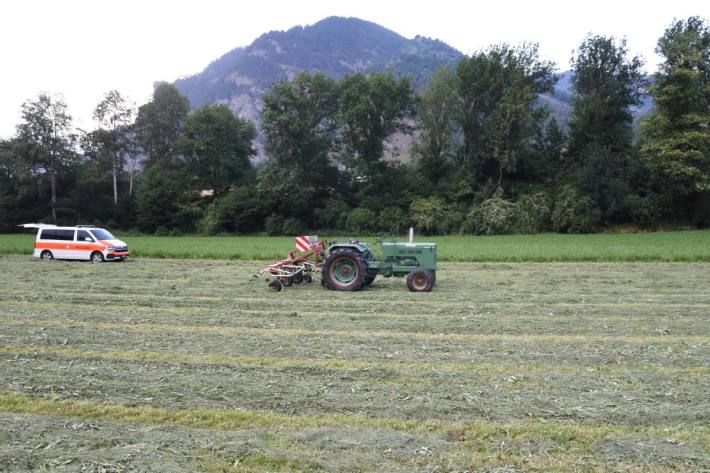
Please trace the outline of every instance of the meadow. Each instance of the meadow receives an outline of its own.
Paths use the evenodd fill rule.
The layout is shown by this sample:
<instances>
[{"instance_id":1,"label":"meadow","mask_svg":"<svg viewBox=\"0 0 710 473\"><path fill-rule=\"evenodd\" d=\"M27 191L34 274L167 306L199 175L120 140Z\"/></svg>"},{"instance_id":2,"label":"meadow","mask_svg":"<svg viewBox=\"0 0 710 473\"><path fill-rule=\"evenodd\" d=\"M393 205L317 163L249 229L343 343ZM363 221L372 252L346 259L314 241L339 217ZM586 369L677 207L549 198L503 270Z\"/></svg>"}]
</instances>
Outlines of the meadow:
<instances>
[{"instance_id":1,"label":"meadow","mask_svg":"<svg viewBox=\"0 0 710 473\"><path fill-rule=\"evenodd\" d=\"M416 241L432 241L438 243L438 260L443 261L484 262L556 262L575 261L579 262L648 261L699 261L710 262L710 230L630 233L576 235L554 234L484 236L418 236ZM177 237L136 235L124 235L117 231L116 236L127 242L134 257L168 258L264 260L285 257L287 252L294 248L293 237L241 236L181 236ZM22 234L10 234L0 235L0 254L31 254L33 248L34 232ZM373 242L379 238L383 241L397 240L391 237L362 237L363 241ZM326 239L344 241L346 237L334 237L322 236Z\"/></svg>"},{"instance_id":2,"label":"meadow","mask_svg":"<svg viewBox=\"0 0 710 473\"><path fill-rule=\"evenodd\" d=\"M265 263L257 261L137 258L127 263L40 262L23 254L0 257L0 471L131 472L439 471L526 472L611 471L654 472L710 470L710 263L442 263L433 293L409 293L402 279L379 279L360 293L328 292L317 283L296 285L278 293L269 290L264 280L252 277Z\"/></svg>"}]
</instances>

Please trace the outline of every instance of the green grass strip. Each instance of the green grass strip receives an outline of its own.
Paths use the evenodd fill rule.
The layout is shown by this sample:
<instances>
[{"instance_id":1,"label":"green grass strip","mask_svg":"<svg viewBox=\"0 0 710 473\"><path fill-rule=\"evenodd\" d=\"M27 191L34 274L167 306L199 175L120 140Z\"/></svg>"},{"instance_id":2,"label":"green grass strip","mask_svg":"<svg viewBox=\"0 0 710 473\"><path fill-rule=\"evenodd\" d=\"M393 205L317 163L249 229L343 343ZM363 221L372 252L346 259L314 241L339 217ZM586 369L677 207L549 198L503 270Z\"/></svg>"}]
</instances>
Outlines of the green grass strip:
<instances>
[{"instance_id":1,"label":"green grass strip","mask_svg":"<svg viewBox=\"0 0 710 473\"><path fill-rule=\"evenodd\" d=\"M438 261L499 262L582 262L625 261L642 262L661 261L710 262L710 230L690 230L649 233L601 234L576 235L552 234L482 236L457 235L432 237L420 236L417 241L432 241L438 244ZM193 236L165 237L145 235L123 236L119 232L117 236L127 242L134 257L212 259L268 260L275 258L283 258L295 246L291 237L243 236ZM32 254L35 234L19 234L0 235L0 254ZM382 241L404 240L404 235L399 238L386 238ZM368 242L375 242L376 236L362 239ZM341 241L345 238L335 238Z\"/></svg>"}]
</instances>

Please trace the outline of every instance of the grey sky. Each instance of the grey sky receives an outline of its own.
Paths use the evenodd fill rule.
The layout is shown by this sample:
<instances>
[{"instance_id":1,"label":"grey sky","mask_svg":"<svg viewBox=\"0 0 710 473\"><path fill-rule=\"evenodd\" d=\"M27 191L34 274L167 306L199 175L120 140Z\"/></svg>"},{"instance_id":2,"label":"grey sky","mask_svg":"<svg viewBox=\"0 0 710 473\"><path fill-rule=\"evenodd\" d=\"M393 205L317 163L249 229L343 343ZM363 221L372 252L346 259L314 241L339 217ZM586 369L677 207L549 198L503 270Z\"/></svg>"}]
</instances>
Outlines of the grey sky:
<instances>
[{"instance_id":1,"label":"grey sky","mask_svg":"<svg viewBox=\"0 0 710 473\"><path fill-rule=\"evenodd\" d=\"M440 39L467 54L501 41L515 44L525 41L539 42L542 57L555 61L560 69L568 69L572 51L588 32L627 37L630 52L645 57L648 71L654 71L658 60L653 51L656 41L673 19L697 15L710 19L710 2L697 0L651 1L598 0L590 2L558 1L511 1L484 2L439 0L433 1L337 0L295 1L260 0L247 2L208 0L199 1L137 0L110 1L92 0L11 0L3 4L0 17L0 44L2 71L0 93L0 137L11 137L19 120L21 103L43 91L63 94L78 127L92 129L91 111L107 90L116 89L140 105L149 99L154 81L174 79L200 71L211 61L235 47L247 45L264 32L311 24L330 15L353 16L378 23L407 37L418 34Z\"/></svg>"}]
</instances>

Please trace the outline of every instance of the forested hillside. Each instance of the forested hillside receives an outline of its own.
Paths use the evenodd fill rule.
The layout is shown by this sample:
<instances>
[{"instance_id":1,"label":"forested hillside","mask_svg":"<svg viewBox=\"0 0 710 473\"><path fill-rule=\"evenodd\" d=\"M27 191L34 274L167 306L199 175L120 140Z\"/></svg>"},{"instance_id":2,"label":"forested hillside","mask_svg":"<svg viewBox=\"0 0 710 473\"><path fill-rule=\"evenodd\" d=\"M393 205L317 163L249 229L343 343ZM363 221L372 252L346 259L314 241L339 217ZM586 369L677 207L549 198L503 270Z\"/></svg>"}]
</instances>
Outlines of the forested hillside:
<instances>
[{"instance_id":1,"label":"forested hillside","mask_svg":"<svg viewBox=\"0 0 710 473\"><path fill-rule=\"evenodd\" d=\"M119 91L109 91L94 110L95 129L77 131L61 97L43 94L24 102L15 137L0 143L0 231L14 230L18 223L37 221L64 223L88 222L152 233L246 233L293 234L306 231L397 234L414 224L420 232L488 234L546 232L578 233L631 224L638 228L710 226L710 24L700 17L674 21L659 37L656 49L663 60L656 74L648 76L641 59L630 54L623 39L588 34L577 47L569 72L559 74L558 66L542 59L536 44L493 45L466 56L437 41L419 37L410 40L377 25L355 19L329 18L312 26L265 34L247 48L233 50L198 75L173 84L157 83L152 99L135 110Z\"/></svg>"},{"instance_id":2,"label":"forested hillside","mask_svg":"<svg viewBox=\"0 0 710 473\"><path fill-rule=\"evenodd\" d=\"M249 46L232 50L210 64L201 73L179 80L175 84L179 91L188 98L193 107L211 103L225 103L241 117L255 121L259 120L260 98L276 82L293 78L302 71L319 72L337 79L356 73L390 72L398 76L408 76L415 87L424 85L438 67L455 63L463 54L442 42L419 36L409 39L376 24L354 18L330 17L306 27L297 26L286 31L273 31L262 35Z\"/></svg>"},{"instance_id":3,"label":"forested hillside","mask_svg":"<svg viewBox=\"0 0 710 473\"><path fill-rule=\"evenodd\" d=\"M298 26L286 31L271 31L256 39L251 45L234 49L211 63L200 73L174 82L179 91L188 98L193 107L214 103L225 104L241 117L259 124L263 95L271 90L273 84L282 80L291 80L300 72L320 72L337 80L355 73L385 72L400 77L407 77L415 90L425 86L438 68L445 66L453 67L464 55L457 50L440 41L420 36L408 39L379 25L355 18L330 17L310 26ZM559 73L559 80L553 89L540 94L540 102L548 106L552 114L560 124L566 125L571 117L573 92L571 86L572 71ZM263 137L259 136L259 145L257 152L263 155ZM406 149L401 151L407 161L410 155Z\"/></svg>"}]
</instances>

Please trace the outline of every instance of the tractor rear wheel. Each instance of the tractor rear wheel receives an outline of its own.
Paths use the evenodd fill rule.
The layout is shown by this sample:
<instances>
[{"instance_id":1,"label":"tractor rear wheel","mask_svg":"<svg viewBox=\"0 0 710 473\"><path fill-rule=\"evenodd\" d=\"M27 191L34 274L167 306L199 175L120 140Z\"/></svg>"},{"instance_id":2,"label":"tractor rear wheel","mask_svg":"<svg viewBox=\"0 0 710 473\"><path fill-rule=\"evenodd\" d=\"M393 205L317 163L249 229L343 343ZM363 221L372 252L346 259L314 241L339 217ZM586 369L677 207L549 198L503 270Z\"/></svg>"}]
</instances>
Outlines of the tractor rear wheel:
<instances>
[{"instance_id":1,"label":"tractor rear wheel","mask_svg":"<svg viewBox=\"0 0 710 473\"><path fill-rule=\"evenodd\" d=\"M368 274L366 261L359 252L346 248L342 248L333 250L323 263L322 276L322 282L328 289L344 291L358 291L363 287Z\"/></svg>"},{"instance_id":2,"label":"tractor rear wheel","mask_svg":"<svg viewBox=\"0 0 710 473\"><path fill-rule=\"evenodd\" d=\"M407 286L410 291L415 292L430 292L434 283L434 277L431 271L424 269L417 269L411 272L410 272L407 278Z\"/></svg>"}]
</instances>

